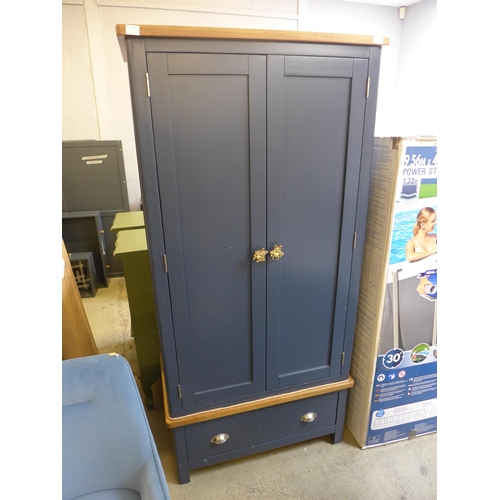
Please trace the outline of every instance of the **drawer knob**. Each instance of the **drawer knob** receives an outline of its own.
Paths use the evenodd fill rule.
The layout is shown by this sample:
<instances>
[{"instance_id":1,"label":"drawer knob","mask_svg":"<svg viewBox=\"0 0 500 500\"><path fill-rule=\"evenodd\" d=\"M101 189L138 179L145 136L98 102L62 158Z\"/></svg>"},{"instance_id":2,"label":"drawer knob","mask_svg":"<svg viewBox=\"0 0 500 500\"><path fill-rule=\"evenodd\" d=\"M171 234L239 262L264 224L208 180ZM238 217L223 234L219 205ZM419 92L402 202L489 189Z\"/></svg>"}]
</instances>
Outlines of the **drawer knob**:
<instances>
[{"instance_id":1,"label":"drawer knob","mask_svg":"<svg viewBox=\"0 0 500 500\"><path fill-rule=\"evenodd\" d=\"M301 417L301 421L307 423L312 422L316 419L317 415L317 414L313 412L310 412L305 414Z\"/></svg>"},{"instance_id":2,"label":"drawer knob","mask_svg":"<svg viewBox=\"0 0 500 500\"><path fill-rule=\"evenodd\" d=\"M210 442L217 445L225 443L229 438L229 435L225 434L226 433L223 433L213 436Z\"/></svg>"}]
</instances>

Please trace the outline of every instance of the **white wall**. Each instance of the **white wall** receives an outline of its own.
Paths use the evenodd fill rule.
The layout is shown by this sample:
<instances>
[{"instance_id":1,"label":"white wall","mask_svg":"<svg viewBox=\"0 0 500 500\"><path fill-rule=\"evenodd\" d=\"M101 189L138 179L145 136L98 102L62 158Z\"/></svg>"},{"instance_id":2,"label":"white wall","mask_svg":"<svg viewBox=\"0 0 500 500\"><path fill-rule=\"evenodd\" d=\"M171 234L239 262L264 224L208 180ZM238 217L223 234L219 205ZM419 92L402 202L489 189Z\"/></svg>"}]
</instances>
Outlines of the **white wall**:
<instances>
[{"instance_id":1,"label":"white wall","mask_svg":"<svg viewBox=\"0 0 500 500\"><path fill-rule=\"evenodd\" d=\"M438 107L437 86L438 67L437 62L438 41L437 32L437 0L425 0L407 8L407 15L402 25L401 45L397 69L396 98L397 105L394 120L400 135L437 135L437 111Z\"/></svg>"},{"instance_id":2,"label":"white wall","mask_svg":"<svg viewBox=\"0 0 500 500\"><path fill-rule=\"evenodd\" d=\"M100 134L95 97L94 84L93 80L94 76L90 55L89 39L88 38L85 11L81 5L62 8L62 91L62 123L63 139L101 139Z\"/></svg>"},{"instance_id":3,"label":"white wall","mask_svg":"<svg viewBox=\"0 0 500 500\"><path fill-rule=\"evenodd\" d=\"M397 89L398 84L404 87L414 83L407 75L411 75L411 61L424 58L419 51L427 47L420 37L424 32L416 25L420 23L435 24L436 0L426 0L409 8L406 21L398 20L398 8L331 0L199 0L63 0L62 13L62 95L62 140L90 139L122 141L131 209L139 209L140 193L127 70L115 32L116 24L139 24L178 25L315 31L388 36L391 44L383 48L376 129L376 135L396 135L401 125L401 99L394 97L401 95L405 101L407 93L404 89ZM431 123L419 123L422 134L432 133L433 115L421 115ZM419 101L427 98L413 94L412 105L420 109ZM403 30L407 22L412 29ZM410 40L404 41L405 32ZM412 12L416 13L414 21ZM426 16L431 18L427 23Z\"/></svg>"}]
</instances>

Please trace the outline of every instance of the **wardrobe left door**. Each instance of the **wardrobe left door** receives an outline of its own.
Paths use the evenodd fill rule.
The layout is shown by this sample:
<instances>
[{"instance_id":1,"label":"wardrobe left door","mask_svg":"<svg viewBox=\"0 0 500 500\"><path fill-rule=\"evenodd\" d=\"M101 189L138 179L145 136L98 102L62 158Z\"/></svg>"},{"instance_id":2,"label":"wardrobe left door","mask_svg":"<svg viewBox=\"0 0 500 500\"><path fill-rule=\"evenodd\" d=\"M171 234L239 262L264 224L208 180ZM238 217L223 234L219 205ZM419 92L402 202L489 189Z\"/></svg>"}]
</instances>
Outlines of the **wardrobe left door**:
<instances>
[{"instance_id":1,"label":"wardrobe left door","mask_svg":"<svg viewBox=\"0 0 500 500\"><path fill-rule=\"evenodd\" d=\"M265 391L266 265L252 260L253 251L266 245L266 58L258 55L153 52L146 56L163 233L168 271L170 298L183 414L219 405Z\"/></svg>"}]
</instances>

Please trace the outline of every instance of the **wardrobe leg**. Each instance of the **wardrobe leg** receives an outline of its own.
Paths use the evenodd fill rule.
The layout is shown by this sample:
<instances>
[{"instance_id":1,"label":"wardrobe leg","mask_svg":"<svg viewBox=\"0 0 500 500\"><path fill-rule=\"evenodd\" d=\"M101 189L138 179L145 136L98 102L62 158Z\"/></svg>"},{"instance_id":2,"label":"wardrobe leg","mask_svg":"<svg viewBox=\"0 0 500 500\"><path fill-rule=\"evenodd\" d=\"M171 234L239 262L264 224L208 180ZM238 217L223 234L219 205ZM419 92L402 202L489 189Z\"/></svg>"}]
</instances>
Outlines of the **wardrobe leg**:
<instances>
[{"instance_id":1,"label":"wardrobe leg","mask_svg":"<svg viewBox=\"0 0 500 500\"><path fill-rule=\"evenodd\" d=\"M179 484L185 484L190 482L190 473L188 460L186 440L185 433L185 429L181 427L172 429L173 435L174 449L175 451Z\"/></svg>"}]
</instances>

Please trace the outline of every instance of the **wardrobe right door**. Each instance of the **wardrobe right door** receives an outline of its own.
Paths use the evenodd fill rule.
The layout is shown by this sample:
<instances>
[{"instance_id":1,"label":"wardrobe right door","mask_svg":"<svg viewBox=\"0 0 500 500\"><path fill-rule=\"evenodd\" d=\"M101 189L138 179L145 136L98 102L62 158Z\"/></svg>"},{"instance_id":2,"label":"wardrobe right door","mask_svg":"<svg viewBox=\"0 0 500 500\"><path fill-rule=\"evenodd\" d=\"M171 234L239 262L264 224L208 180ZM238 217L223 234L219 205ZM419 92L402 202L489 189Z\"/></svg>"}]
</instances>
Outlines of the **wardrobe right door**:
<instances>
[{"instance_id":1,"label":"wardrobe right door","mask_svg":"<svg viewBox=\"0 0 500 500\"><path fill-rule=\"evenodd\" d=\"M267 390L293 386L318 380L326 382L339 380L343 357L342 353L350 282L357 202L368 67L368 60L349 58L275 55L267 57L267 145L268 149L267 178L267 248L281 247L282 256L267 260Z\"/></svg>"}]
</instances>

